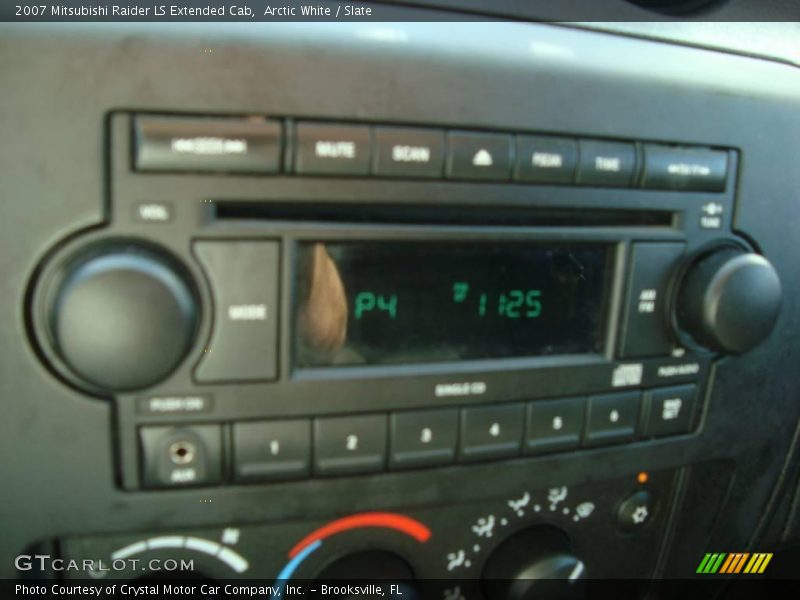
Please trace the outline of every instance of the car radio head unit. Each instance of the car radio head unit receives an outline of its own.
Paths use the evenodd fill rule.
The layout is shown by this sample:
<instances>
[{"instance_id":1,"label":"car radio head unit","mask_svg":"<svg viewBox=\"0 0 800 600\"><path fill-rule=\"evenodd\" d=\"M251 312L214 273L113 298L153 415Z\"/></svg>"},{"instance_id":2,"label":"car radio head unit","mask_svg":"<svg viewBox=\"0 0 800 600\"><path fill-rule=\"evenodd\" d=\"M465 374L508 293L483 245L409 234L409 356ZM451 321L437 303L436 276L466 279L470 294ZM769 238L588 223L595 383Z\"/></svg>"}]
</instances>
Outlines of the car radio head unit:
<instances>
[{"instance_id":1,"label":"car radio head unit","mask_svg":"<svg viewBox=\"0 0 800 600\"><path fill-rule=\"evenodd\" d=\"M571 136L356 124L330 124L261 117L181 117L114 113L109 120L109 198L106 224L68 236L45 256L32 281L28 305L31 333L42 358L56 376L82 393L115 402L121 488L132 489L257 482L471 462L692 434L700 421L703 392L711 361L718 353L747 351L769 334L780 306L780 283L771 265L731 231L737 151L656 141L580 139ZM190 443L196 456L191 472L169 457L175 443Z\"/></svg>"}]
</instances>

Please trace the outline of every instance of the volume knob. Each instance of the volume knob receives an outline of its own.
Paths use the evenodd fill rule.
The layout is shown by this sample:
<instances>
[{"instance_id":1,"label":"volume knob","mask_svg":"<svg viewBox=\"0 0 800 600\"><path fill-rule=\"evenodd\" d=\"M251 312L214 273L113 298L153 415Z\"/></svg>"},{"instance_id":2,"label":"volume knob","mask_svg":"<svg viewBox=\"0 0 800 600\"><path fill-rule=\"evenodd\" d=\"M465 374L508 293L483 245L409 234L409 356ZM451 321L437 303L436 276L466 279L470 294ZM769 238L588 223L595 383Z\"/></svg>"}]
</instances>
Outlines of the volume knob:
<instances>
[{"instance_id":1,"label":"volume knob","mask_svg":"<svg viewBox=\"0 0 800 600\"><path fill-rule=\"evenodd\" d=\"M771 333L780 310L782 295L781 282L773 266L762 256L732 247L725 247L701 256L688 270L680 286L676 301L676 320L679 327L690 335L695 341L711 350L728 353L742 353L755 347Z\"/></svg>"},{"instance_id":2,"label":"volume knob","mask_svg":"<svg viewBox=\"0 0 800 600\"><path fill-rule=\"evenodd\" d=\"M68 262L52 295L48 309L48 324L55 349L66 365L80 380L104 391L128 391L147 387L165 378L185 356L193 340L198 320L196 295L174 260L148 246L128 243L113 243L85 250Z\"/></svg>"}]
</instances>

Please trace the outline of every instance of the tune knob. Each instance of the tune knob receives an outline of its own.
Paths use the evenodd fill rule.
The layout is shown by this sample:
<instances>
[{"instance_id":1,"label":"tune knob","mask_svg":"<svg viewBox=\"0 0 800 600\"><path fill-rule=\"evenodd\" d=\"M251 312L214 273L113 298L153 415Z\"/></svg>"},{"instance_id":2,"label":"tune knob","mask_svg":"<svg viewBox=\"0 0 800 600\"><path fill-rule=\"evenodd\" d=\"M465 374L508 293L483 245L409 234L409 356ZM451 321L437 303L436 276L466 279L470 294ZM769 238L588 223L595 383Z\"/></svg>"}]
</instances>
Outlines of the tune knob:
<instances>
[{"instance_id":1,"label":"tune knob","mask_svg":"<svg viewBox=\"0 0 800 600\"><path fill-rule=\"evenodd\" d=\"M540 525L522 530L505 540L489 557L482 576L485 595L491 600L530 600L536 598L578 599L584 596L586 571L583 562L572 554L569 540L564 532L554 526Z\"/></svg>"},{"instance_id":2,"label":"tune knob","mask_svg":"<svg viewBox=\"0 0 800 600\"><path fill-rule=\"evenodd\" d=\"M169 374L185 356L193 340L198 320L196 295L174 260L148 246L130 243L114 243L87 249L67 263L50 298L48 310L48 326L55 349L68 368L81 380L104 391L124 391L144 388L158 382Z\"/></svg>"},{"instance_id":3,"label":"tune knob","mask_svg":"<svg viewBox=\"0 0 800 600\"><path fill-rule=\"evenodd\" d=\"M772 265L762 256L747 252L737 247L724 247L703 255L690 266L681 283L676 300L676 321L679 327L700 344L712 350L727 353L741 353L753 348L766 338L772 330L780 310L782 294L780 279Z\"/></svg>"}]
</instances>

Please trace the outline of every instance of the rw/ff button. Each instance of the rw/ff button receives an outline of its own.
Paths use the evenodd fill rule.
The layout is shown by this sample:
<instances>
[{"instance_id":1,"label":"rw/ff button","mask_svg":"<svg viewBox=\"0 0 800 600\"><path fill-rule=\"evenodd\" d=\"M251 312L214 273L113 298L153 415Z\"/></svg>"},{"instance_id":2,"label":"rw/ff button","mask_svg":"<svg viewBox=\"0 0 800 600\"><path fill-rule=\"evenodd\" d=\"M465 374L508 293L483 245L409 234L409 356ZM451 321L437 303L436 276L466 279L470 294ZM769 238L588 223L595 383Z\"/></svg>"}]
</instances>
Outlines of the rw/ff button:
<instances>
[{"instance_id":1,"label":"rw/ff button","mask_svg":"<svg viewBox=\"0 0 800 600\"><path fill-rule=\"evenodd\" d=\"M524 404L515 404L463 409L461 416L461 445L459 455L461 460L468 461L499 458L519 455L523 432L525 412Z\"/></svg>"}]
</instances>

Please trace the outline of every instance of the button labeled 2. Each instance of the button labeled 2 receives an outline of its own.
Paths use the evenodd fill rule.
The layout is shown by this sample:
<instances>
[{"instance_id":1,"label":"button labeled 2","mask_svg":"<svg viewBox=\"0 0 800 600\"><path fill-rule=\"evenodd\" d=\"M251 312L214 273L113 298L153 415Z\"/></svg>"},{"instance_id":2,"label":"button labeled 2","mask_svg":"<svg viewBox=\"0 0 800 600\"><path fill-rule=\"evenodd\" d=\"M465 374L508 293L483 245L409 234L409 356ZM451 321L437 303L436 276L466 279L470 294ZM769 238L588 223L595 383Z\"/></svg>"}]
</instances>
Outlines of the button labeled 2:
<instances>
[{"instance_id":1,"label":"button labeled 2","mask_svg":"<svg viewBox=\"0 0 800 600\"><path fill-rule=\"evenodd\" d=\"M376 472L383 469L386 457L387 437L387 415L360 415L340 417L320 418L314 420L314 473L320 475L331 475Z\"/></svg>"}]
</instances>

